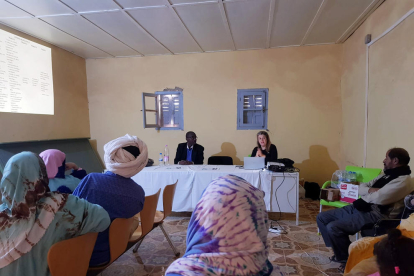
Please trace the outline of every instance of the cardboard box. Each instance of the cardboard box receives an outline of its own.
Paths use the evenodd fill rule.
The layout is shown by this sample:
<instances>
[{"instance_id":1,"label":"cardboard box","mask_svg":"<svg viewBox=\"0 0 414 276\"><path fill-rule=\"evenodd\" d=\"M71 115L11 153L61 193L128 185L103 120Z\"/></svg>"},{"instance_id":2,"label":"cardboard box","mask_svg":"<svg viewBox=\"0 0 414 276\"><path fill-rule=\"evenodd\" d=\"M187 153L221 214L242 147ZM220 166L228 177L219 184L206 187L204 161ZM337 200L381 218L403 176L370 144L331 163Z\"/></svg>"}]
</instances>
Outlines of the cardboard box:
<instances>
[{"instance_id":1,"label":"cardboard box","mask_svg":"<svg viewBox=\"0 0 414 276\"><path fill-rule=\"evenodd\" d=\"M354 201L358 199L358 189L359 189L358 185L347 183L342 182L341 184L340 182L340 188L341 196L340 201L349 203L353 203Z\"/></svg>"},{"instance_id":2,"label":"cardboard box","mask_svg":"<svg viewBox=\"0 0 414 276\"><path fill-rule=\"evenodd\" d=\"M321 190L321 194L320 198L325 200L328 201L336 201L340 200L340 191L339 189L335 189L332 188L328 189L323 189Z\"/></svg>"}]
</instances>

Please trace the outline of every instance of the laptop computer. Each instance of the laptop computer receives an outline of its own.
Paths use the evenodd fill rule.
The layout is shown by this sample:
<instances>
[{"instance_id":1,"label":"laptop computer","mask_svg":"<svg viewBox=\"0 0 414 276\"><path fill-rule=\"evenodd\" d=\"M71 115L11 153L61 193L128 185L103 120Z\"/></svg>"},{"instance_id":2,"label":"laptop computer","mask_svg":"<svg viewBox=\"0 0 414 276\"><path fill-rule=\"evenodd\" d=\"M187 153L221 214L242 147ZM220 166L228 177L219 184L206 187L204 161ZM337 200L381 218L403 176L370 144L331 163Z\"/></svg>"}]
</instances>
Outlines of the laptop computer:
<instances>
[{"instance_id":1,"label":"laptop computer","mask_svg":"<svg viewBox=\"0 0 414 276\"><path fill-rule=\"evenodd\" d=\"M265 157L244 157L244 169L249 170L254 170L263 169L265 166Z\"/></svg>"}]
</instances>

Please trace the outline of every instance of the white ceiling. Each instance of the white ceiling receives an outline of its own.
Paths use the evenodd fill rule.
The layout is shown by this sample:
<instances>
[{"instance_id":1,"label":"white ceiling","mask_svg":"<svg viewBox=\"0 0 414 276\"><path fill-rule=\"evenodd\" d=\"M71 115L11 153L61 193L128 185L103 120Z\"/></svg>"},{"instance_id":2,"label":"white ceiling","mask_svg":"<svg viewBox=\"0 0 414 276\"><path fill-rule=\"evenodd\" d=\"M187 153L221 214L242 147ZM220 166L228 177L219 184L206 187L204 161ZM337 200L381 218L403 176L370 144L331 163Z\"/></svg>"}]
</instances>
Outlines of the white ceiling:
<instances>
[{"instance_id":1,"label":"white ceiling","mask_svg":"<svg viewBox=\"0 0 414 276\"><path fill-rule=\"evenodd\" d=\"M161 55L272 48L307 45L340 43L346 40L352 33L384 0L0 0L0 23L34 36L85 58L98 58L136 56Z\"/></svg>"}]
</instances>

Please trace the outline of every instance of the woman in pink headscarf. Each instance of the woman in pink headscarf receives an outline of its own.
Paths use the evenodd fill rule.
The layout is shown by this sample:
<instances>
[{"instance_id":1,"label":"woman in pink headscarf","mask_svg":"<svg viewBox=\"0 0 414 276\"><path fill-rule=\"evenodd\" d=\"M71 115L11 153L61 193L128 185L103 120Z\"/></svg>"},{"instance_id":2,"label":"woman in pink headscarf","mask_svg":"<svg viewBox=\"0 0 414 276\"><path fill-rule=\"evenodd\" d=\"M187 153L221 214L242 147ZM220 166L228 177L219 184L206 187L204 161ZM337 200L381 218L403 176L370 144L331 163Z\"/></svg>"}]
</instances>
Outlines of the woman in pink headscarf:
<instances>
[{"instance_id":1,"label":"woman in pink headscarf","mask_svg":"<svg viewBox=\"0 0 414 276\"><path fill-rule=\"evenodd\" d=\"M70 162L66 163L66 155L62 151L55 149L50 149L42 152L40 156L43 160L46 166L48 176L49 180L49 187L52 192L57 191L70 194L74 191L82 179L87 175L86 171L79 167L74 163ZM65 171L72 170L72 173L69 175L65 175Z\"/></svg>"}]
</instances>

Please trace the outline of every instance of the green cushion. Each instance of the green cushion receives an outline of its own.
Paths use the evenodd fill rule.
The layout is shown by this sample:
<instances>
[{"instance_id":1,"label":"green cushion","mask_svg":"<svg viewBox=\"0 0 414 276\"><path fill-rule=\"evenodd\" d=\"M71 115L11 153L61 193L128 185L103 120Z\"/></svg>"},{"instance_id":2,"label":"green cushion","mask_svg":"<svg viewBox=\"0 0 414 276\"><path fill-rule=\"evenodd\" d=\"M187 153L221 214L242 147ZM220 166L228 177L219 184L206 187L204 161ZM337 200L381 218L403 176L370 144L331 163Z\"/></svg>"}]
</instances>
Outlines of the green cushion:
<instances>
[{"instance_id":1,"label":"green cushion","mask_svg":"<svg viewBox=\"0 0 414 276\"><path fill-rule=\"evenodd\" d=\"M321 201L320 199L320 204L326 206L330 206L334 207L339 208L349 205L350 203L338 201L327 201L322 199Z\"/></svg>"},{"instance_id":2,"label":"green cushion","mask_svg":"<svg viewBox=\"0 0 414 276\"><path fill-rule=\"evenodd\" d=\"M368 182L375 178L381 173L382 169L370 168L364 168L353 166L346 166L346 171L352 171L357 173L357 181L364 183ZM330 206L334 207L339 208L349 205L349 203L338 201L327 201L322 199L321 201L320 199L320 205ZM327 181L323 184L322 189L323 189L329 186L330 186L331 181Z\"/></svg>"}]
</instances>

